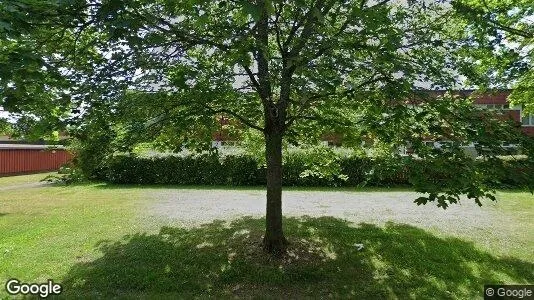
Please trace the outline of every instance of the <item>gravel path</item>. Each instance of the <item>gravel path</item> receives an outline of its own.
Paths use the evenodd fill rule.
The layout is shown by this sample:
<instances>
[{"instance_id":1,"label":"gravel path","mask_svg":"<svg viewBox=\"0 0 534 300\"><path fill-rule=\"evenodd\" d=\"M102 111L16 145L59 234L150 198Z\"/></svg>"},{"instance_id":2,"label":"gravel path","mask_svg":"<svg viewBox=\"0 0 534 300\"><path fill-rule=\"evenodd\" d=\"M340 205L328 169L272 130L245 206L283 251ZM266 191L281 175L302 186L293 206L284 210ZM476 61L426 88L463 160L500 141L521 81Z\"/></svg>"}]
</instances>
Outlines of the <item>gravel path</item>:
<instances>
[{"instance_id":1,"label":"gravel path","mask_svg":"<svg viewBox=\"0 0 534 300\"><path fill-rule=\"evenodd\" d=\"M420 227L441 227L446 226L454 228L458 231L468 231L474 229L486 227L498 221L499 214L493 209L494 204L487 202L483 208L478 207L472 200L464 199L460 205L454 205L445 210L433 204L418 206L412 201L421 195L414 192L358 192L314 191L286 191L283 195L283 211L285 216L331 216L344 219L356 223L367 223L382 224L389 221L414 225ZM146 195L155 199L147 210L148 215L162 217L185 226L196 226L216 220L229 220L245 216L262 217L265 213L265 191L256 190L216 190L171 189L167 190L152 190Z\"/></svg>"}]
</instances>

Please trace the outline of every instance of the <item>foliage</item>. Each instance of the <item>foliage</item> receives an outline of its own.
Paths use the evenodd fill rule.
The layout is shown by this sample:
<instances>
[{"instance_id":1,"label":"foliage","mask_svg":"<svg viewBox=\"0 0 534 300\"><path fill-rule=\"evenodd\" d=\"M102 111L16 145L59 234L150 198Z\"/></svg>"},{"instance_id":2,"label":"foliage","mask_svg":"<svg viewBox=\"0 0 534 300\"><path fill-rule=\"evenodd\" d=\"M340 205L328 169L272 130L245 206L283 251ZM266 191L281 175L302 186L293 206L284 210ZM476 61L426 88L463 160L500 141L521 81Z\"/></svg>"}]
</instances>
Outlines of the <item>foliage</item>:
<instances>
[{"instance_id":1,"label":"foliage","mask_svg":"<svg viewBox=\"0 0 534 300\"><path fill-rule=\"evenodd\" d=\"M512 141L517 128L472 108L470 99L450 94L431 93L428 89L452 90L465 84L490 87L502 73L508 82L530 66L521 53L509 51L495 59L490 54L504 43L491 32L478 30L485 23L467 13L484 9L474 0L456 1L452 7L439 1L298 0L215 1L89 0L59 1L9 0L1 3L1 43L0 104L30 120L29 125L45 122L44 128L67 126L83 145L78 156L85 174L115 152L128 152L139 142L153 142L163 148L180 151L186 148L207 149L215 131L223 126L219 120L224 117L235 121L224 127L232 133L249 128L259 131L264 140L270 215L267 219L278 234L275 243L282 244L280 168L282 164L282 140L296 145L316 143L324 133L340 133L347 143L356 147L367 140L378 141L391 149L409 144L417 157L437 168L438 182L426 176L411 176L416 190L428 193L419 203L435 200L444 208L464 194L478 202L483 197L493 198L477 163L462 154L461 146L475 141L489 161L502 154L501 143ZM287 159L285 164L305 167L288 174L288 180L339 182L351 179L341 177L330 153L324 150L315 166L297 157ZM152 160L145 159L137 166L125 158L129 171L113 175L139 183L165 181L171 174L150 174ZM214 174L219 160L208 155L198 159L211 167L204 170L186 157L176 165L186 162L190 182L215 184ZM384 169L373 166L367 173L385 180L400 167L393 164ZM522 15L529 14L528 1L522 0L518 5L506 0L508 13L518 7ZM451 147L432 149L423 143L429 138L436 141L451 140ZM464 171L461 178L450 176L455 169ZM16 53L28 64L18 65ZM492 68L497 59L503 66ZM490 1L492 6L499 7L499 1ZM480 52L470 50L474 44Z\"/></svg>"},{"instance_id":2,"label":"foliage","mask_svg":"<svg viewBox=\"0 0 534 300\"><path fill-rule=\"evenodd\" d=\"M3 135L11 135L13 131L12 125L6 120L2 118L0 118L0 134Z\"/></svg>"},{"instance_id":3,"label":"foliage","mask_svg":"<svg viewBox=\"0 0 534 300\"><path fill-rule=\"evenodd\" d=\"M478 81L481 87L496 87L513 88L511 97L513 104L522 105L523 111L527 113L534 113L533 89L534 63L534 9L531 0L502 1L498 0L456 0L452 2L455 10L467 23L466 29L467 39L465 45L466 62L471 62L465 66L472 69L472 75L477 74L478 78L486 78L490 81Z\"/></svg>"},{"instance_id":4,"label":"foliage","mask_svg":"<svg viewBox=\"0 0 534 300\"><path fill-rule=\"evenodd\" d=\"M69 38L68 29L42 25L48 22L48 16L57 14L61 6L57 1L50 1L18 0L16 1L1 1L0 6L0 107L10 113L10 119L16 119L14 133L30 140L43 138L48 139L53 138L53 132L64 129L72 108L69 80L59 66L66 57L58 54L58 49L62 49L75 40ZM62 23L73 16L63 9Z\"/></svg>"},{"instance_id":5,"label":"foliage","mask_svg":"<svg viewBox=\"0 0 534 300\"><path fill-rule=\"evenodd\" d=\"M341 172L339 161L342 157L331 148L324 146L318 146L301 149L295 149L292 151L287 151L283 157L283 184L288 186L297 185L303 186L312 185L335 186L348 179Z\"/></svg>"},{"instance_id":6,"label":"foliage","mask_svg":"<svg viewBox=\"0 0 534 300\"><path fill-rule=\"evenodd\" d=\"M70 184L83 182L86 178L82 172L80 168L76 167L71 164L69 165L65 165L60 168L57 173L55 173L48 175L40 181L58 184L70 185Z\"/></svg>"},{"instance_id":7,"label":"foliage","mask_svg":"<svg viewBox=\"0 0 534 300\"><path fill-rule=\"evenodd\" d=\"M103 166L104 160L114 153L117 149L113 147L117 135L110 125L104 120L95 118L88 122L85 127L77 132L71 132L74 134L70 143L69 149L73 154L73 158L72 162L75 167L78 168L85 178L89 179L93 179L99 176Z\"/></svg>"},{"instance_id":8,"label":"foliage","mask_svg":"<svg viewBox=\"0 0 534 300\"><path fill-rule=\"evenodd\" d=\"M358 155L341 156L333 151L313 149L287 152L284 157L283 174L283 185L288 186L344 186L348 187L369 186L388 186L411 185L430 195L430 201L437 201L438 206L445 208L450 204L455 203L460 199L450 194L445 194L451 198L439 198L435 191L446 191L454 189L461 189L467 193L472 190L471 181L464 178L476 177L479 181L478 186L485 186L489 189L499 188L524 187L525 182L533 182L529 178L534 166L525 159L486 161L475 161L452 157L448 160L425 160L406 157L402 159L391 157L370 157ZM116 155L106 162L102 179L113 183L144 184L210 185L255 186L265 184L265 167L260 164L253 155L246 154L218 156L214 154L199 154L201 155L182 156L170 155L166 156L140 157L133 155ZM470 165L473 161L477 166ZM498 163L502 166L495 167Z\"/></svg>"},{"instance_id":9,"label":"foliage","mask_svg":"<svg viewBox=\"0 0 534 300\"><path fill-rule=\"evenodd\" d=\"M140 157L132 155L117 155L112 157L106 164L106 170L103 179L116 183L155 184L170 184L193 185L197 184L208 185L220 185L224 184L235 185L257 185L262 183L261 177L255 174L262 175L258 170L258 166L255 160L250 157L242 157L226 156L220 160L218 156L211 154L198 154L200 155L188 156Z\"/></svg>"}]
</instances>

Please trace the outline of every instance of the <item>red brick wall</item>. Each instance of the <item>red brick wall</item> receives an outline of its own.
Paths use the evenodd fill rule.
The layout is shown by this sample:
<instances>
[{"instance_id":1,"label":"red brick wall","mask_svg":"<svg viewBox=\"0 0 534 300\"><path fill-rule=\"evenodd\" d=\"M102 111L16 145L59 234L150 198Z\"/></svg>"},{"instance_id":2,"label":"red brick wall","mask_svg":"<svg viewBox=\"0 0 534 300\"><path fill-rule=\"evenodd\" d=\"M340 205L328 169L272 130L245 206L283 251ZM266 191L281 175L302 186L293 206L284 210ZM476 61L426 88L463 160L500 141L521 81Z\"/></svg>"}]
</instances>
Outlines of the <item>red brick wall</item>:
<instances>
[{"instance_id":1,"label":"red brick wall","mask_svg":"<svg viewBox=\"0 0 534 300\"><path fill-rule=\"evenodd\" d=\"M510 94L510 91L502 91L500 92L493 93L489 94L486 94L475 97L474 102L477 104L507 104L507 99Z\"/></svg>"},{"instance_id":2,"label":"red brick wall","mask_svg":"<svg viewBox=\"0 0 534 300\"><path fill-rule=\"evenodd\" d=\"M534 137L534 126L524 126L523 125L522 130L525 134L529 136Z\"/></svg>"},{"instance_id":3,"label":"red brick wall","mask_svg":"<svg viewBox=\"0 0 534 300\"><path fill-rule=\"evenodd\" d=\"M514 121L521 122L520 111L518 110L511 110L507 111L504 111L504 114L506 118L510 118L514 120Z\"/></svg>"},{"instance_id":4,"label":"red brick wall","mask_svg":"<svg viewBox=\"0 0 534 300\"><path fill-rule=\"evenodd\" d=\"M508 104L507 99L511 92L512 91L501 91L494 93L481 95L475 98L474 102L477 104ZM521 121L520 110L510 110L503 112L506 117L510 116L514 120L520 123ZM521 128L522 132L530 136L534 137L534 126L522 126Z\"/></svg>"}]
</instances>

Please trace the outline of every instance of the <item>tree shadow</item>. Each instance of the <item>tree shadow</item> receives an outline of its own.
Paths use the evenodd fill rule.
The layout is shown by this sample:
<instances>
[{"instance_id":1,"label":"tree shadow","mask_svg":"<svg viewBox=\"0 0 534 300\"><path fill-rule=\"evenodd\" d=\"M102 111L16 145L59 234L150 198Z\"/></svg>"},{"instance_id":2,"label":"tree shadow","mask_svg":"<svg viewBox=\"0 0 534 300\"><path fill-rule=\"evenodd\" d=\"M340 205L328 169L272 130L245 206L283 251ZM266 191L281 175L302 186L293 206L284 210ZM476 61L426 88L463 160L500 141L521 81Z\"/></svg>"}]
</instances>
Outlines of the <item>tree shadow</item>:
<instances>
[{"instance_id":1,"label":"tree shadow","mask_svg":"<svg viewBox=\"0 0 534 300\"><path fill-rule=\"evenodd\" d=\"M167 297L172 298L207 297L316 298L328 297L373 298L480 298L484 284L513 283L534 283L534 264L513 258L499 258L478 249L471 243L455 238L441 238L413 226L390 223L383 227L367 224L353 225L345 221L331 217L311 218L285 218L286 231L291 243L288 255L283 259L275 259L262 254L260 247L264 219L243 218L229 223L218 221L193 229L162 227L158 235L138 234L124 237L121 241L102 241L98 246L102 253L101 257L93 261L80 262L71 269L63 281L65 298L76 297L102 298L119 297Z\"/></svg>"}]
</instances>

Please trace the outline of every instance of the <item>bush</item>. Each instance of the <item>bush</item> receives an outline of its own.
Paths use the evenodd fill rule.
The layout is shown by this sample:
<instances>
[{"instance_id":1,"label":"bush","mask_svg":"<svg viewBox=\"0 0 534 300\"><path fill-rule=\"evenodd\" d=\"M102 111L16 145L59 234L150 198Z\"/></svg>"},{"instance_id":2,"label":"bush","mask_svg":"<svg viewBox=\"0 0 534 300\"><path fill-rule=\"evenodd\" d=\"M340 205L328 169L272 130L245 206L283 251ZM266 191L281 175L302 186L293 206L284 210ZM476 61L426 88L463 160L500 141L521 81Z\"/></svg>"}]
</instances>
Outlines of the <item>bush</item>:
<instances>
[{"instance_id":1,"label":"bush","mask_svg":"<svg viewBox=\"0 0 534 300\"><path fill-rule=\"evenodd\" d=\"M265 167L259 166L257 161L253 156L247 155L228 155L223 158L222 163L222 170L224 173L224 180L221 184L236 186L249 186L262 185L266 184L266 178Z\"/></svg>"},{"instance_id":2,"label":"bush","mask_svg":"<svg viewBox=\"0 0 534 300\"><path fill-rule=\"evenodd\" d=\"M318 146L302 149L288 149L283 156L283 183L287 186L337 186L344 185L347 180L347 176L342 171L340 162L348 156L347 154L325 146Z\"/></svg>"},{"instance_id":3,"label":"bush","mask_svg":"<svg viewBox=\"0 0 534 300\"><path fill-rule=\"evenodd\" d=\"M66 164L60 168L56 174L52 174L47 176L40 181L47 182L51 183L69 185L75 183L81 182L85 180L85 177L80 168L78 168L70 164Z\"/></svg>"},{"instance_id":4,"label":"bush","mask_svg":"<svg viewBox=\"0 0 534 300\"><path fill-rule=\"evenodd\" d=\"M499 159L483 160L478 162L482 169L486 171L488 179L488 185L493 188L511 188L523 186L528 186L531 190L534 189L534 161L524 157L503 157Z\"/></svg>"},{"instance_id":5,"label":"bush","mask_svg":"<svg viewBox=\"0 0 534 300\"><path fill-rule=\"evenodd\" d=\"M107 161L104 176L100 179L114 183L129 184L167 184L190 185L255 185L264 184L265 180L265 174L252 157L244 155L234 156L227 156L220 158L214 154L204 154L192 156L139 157L134 155L117 155Z\"/></svg>"},{"instance_id":6,"label":"bush","mask_svg":"<svg viewBox=\"0 0 534 300\"><path fill-rule=\"evenodd\" d=\"M490 187L521 187L523 177L518 174L532 174L534 169L525 164L526 160L516 161L498 160L503 164L503 168L495 168L495 162L480 161L468 163L460 161L462 166L451 165L447 167L448 161L427 161L405 158L382 157L374 158L359 155L341 156L315 149L292 151L284 154L283 173L283 186L345 186L349 187L364 186L392 186L421 184L438 187L452 183L457 185L467 181L464 177L475 174ZM176 156L142 157L131 155L116 155L106 161L102 170L100 179L108 182L126 184L160 184L249 186L266 185L265 166L261 165L255 156L247 154L223 155L211 154ZM477 171L473 170L474 164L478 166Z\"/></svg>"}]
</instances>

